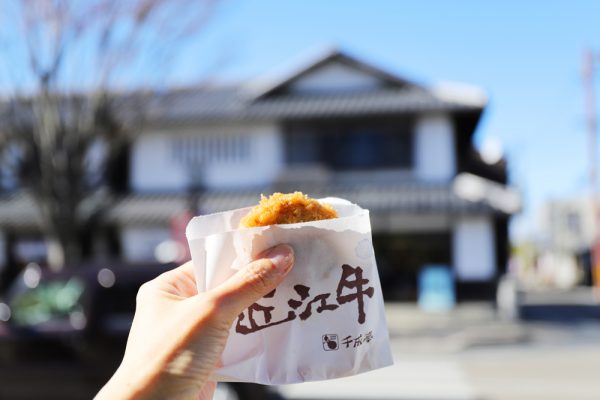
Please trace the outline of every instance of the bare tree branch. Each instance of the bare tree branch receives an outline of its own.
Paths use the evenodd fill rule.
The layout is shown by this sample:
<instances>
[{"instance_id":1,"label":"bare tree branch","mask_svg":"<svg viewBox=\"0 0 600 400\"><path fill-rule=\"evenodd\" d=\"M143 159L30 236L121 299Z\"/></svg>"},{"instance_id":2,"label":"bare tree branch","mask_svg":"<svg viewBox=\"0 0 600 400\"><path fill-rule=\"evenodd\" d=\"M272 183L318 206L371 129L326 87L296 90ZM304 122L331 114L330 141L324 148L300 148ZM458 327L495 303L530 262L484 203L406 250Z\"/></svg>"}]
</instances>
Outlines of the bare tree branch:
<instances>
[{"instance_id":1,"label":"bare tree branch","mask_svg":"<svg viewBox=\"0 0 600 400\"><path fill-rule=\"evenodd\" d=\"M143 108L135 105L143 96L116 92L117 86L124 77L134 78L136 69L142 66L160 71L166 61L153 59L156 49L164 55L176 55L185 39L199 34L213 13L217 1L149 0L120 1L116 0L92 0L83 2L64 0L12 0L20 21L26 60L23 64L12 62L9 66L28 66L29 84L33 84L33 93L27 96L15 96L0 103L0 162L3 169L9 168L34 198L42 216L42 229L46 236L58 243L62 254L62 262L71 263L81 259L82 238L110 203L107 175L135 131L139 130L144 118ZM124 116L123 107L130 112Z\"/></svg>"}]
</instances>

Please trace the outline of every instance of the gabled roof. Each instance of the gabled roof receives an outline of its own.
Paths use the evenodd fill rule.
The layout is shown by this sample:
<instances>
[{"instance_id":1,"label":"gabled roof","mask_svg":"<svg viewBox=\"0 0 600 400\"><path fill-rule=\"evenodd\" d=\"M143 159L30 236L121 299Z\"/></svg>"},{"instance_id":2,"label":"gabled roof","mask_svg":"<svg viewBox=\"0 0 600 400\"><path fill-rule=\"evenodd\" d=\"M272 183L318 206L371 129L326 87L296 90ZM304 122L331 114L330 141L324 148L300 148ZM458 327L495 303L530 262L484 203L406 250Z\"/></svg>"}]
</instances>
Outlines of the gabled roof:
<instances>
[{"instance_id":1,"label":"gabled roof","mask_svg":"<svg viewBox=\"0 0 600 400\"><path fill-rule=\"evenodd\" d=\"M338 48L334 47L313 54L279 73L271 73L265 78L259 78L245 85L245 90L250 100L256 100L284 90L287 87L311 73L329 64L338 63L360 72L364 73L378 79L384 88L415 88L419 87L418 85L370 64L356 58L343 51Z\"/></svg>"},{"instance_id":2,"label":"gabled roof","mask_svg":"<svg viewBox=\"0 0 600 400\"><path fill-rule=\"evenodd\" d=\"M257 79L244 84L221 87L191 87L161 91L142 91L116 95L114 100L119 117L126 121L142 119L146 124L161 126L188 125L211 121L221 122L234 121L256 121L396 115L429 112L446 112L472 115L475 125L487 103L487 97L479 90L452 87L439 89L426 87L394 75L357 59L338 49L330 49L293 66L280 74L270 74L268 79ZM374 79L378 86L357 90L331 90L309 91L287 90L300 80L329 63L337 63ZM0 103L0 120L4 109L9 103Z\"/></svg>"}]
</instances>

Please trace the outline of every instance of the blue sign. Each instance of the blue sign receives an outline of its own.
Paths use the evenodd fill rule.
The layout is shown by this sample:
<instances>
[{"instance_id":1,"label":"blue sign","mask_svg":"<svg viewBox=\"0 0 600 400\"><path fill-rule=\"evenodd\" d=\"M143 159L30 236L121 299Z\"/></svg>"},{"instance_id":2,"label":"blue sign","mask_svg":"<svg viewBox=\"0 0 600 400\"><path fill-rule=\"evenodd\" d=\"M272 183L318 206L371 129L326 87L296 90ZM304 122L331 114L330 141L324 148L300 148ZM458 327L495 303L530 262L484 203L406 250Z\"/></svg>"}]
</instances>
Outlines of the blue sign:
<instances>
[{"instance_id":1,"label":"blue sign","mask_svg":"<svg viewBox=\"0 0 600 400\"><path fill-rule=\"evenodd\" d=\"M450 268L444 265L426 265L421 270L418 277L418 303L420 308L424 310L433 312L450 310L455 305L456 301L453 276Z\"/></svg>"}]
</instances>

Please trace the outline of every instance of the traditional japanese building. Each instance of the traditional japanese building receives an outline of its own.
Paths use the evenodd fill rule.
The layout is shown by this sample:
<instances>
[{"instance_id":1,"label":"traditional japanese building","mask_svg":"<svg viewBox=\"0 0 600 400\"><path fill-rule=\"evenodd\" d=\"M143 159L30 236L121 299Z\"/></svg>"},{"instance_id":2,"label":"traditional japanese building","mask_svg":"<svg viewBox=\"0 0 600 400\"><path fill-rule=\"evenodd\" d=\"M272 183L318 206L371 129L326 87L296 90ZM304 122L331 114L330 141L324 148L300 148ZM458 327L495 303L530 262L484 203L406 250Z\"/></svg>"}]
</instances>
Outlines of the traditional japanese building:
<instances>
[{"instance_id":1,"label":"traditional japanese building","mask_svg":"<svg viewBox=\"0 0 600 400\"><path fill-rule=\"evenodd\" d=\"M314 197L338 196L370 209L376 253L386 299L416 299L417 276L422 267L433 264L447 266L452 272L459 298L493 298L496 281L506 268L509 218L519 207L519 196L507 186L507 170L503 160L491 166L482 161L473 144L473 137L488 100L479 90L434 90L382 70L338 50L325 52L280 74L230 87L203 89L191 88L150 95L144 103L146 125L130 145L117 201L104 220L111 239L102 251L131 262L154 260L157 246L174 235L172 225L191 205L203 214L255 204L261 193L300 190ZM18 192L5 195L0 201L0 241L5 247L0 263L17 258L44 257L45 245L36 227L32 202Z\"/></svg>"}]
</instances>

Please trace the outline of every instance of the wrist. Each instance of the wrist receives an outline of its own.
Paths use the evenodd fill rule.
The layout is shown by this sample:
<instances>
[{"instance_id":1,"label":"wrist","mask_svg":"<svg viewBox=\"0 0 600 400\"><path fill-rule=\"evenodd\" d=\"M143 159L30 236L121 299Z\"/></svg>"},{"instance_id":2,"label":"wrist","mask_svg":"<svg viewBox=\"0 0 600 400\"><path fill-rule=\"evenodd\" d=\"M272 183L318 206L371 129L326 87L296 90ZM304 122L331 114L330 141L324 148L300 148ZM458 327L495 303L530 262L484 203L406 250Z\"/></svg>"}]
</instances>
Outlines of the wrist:
<instances>
[{"instance_id":1,"label":"wrist","mask_svg":"<svg viewBox=\"0 0 600 400\"><path fill-rule=\"evenodd\" d=\"M177 400L197 399L198 394L202 388L198 381L194 381L162 369L148 368L147 366L139 368L128 368L127 366L121 365L110 379L97 395L94 400L113 400L117 399L130 400L146 400L163 399L167 398Z\"/></svg>"},{"instance_id":2,"label":"wrist","mask_svg":"<svg viewBox=\"0 0 600 400\"><path fill-rule=\"evenodd\" d=\"M148 379L140 370L136 375L130 373L121 365L113 375L96 396L94 400L123 399L131 400L136 399L142 399L147 388L151 385L152 379Z\"/></svg>"}]
</instances>

